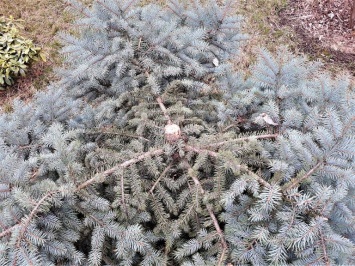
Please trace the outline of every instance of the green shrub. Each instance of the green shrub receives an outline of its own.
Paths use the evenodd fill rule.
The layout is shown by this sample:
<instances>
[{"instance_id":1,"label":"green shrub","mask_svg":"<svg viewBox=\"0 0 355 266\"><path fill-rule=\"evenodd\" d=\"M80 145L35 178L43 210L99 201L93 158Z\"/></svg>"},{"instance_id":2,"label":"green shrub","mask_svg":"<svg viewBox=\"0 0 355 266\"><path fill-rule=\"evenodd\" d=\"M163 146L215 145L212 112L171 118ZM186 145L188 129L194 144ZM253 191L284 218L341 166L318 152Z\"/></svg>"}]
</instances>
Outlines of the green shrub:
<instances>
[{"instance_id":1,"label":"green shrub","mask_svg":"<svg viewBox=\"0 0 355 266\"><path fill-rule=\"evenodd\" d=\"M6 86L13 85L16 77L25 75L28 66L31 62L39 60L40 58L45 61L45 57L41 52L41 48L35 46L32 41L21 36L18 29L18 24L14 25L16 21L11 17L9 19L4 17L0 17L0 89L4 90Z\"/></svg>"}]
</instances>

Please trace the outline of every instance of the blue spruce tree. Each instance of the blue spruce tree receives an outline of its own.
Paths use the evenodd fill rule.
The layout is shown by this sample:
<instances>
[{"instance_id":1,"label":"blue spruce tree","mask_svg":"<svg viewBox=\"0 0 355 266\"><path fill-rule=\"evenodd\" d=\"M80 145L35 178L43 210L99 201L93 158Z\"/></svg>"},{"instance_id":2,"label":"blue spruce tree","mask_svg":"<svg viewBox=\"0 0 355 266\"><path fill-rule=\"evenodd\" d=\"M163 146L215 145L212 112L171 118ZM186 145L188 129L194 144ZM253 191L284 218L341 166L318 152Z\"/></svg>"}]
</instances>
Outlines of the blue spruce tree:
<instances>
[{"instance_id":1,"label":"blue spruce tree","mask_svg":"<svg viewBox=\"0 0 355 266\"><path fill-rule=\"evenodd\" d=\"M36 96L31 103L15 102L13 112L0 115L0 265L271 265L354 265L355 227L354 223L355 133L355 102L348 78L343 76L335 79L322 72L319 64L309 62L282 49L275 56L263 49L248 78L235 70L228 60L232 60L246 36L240 32L241 17L232 15L232 0L219 7L214 0L202 4L196 1L186 7L177 1L170 1L166 8L155 5L140 6L138 1L96 0L90 8L75 1L69 1L70 8L82 17L77 22L77 32L73 35L61 35L66 43L63 52L67 58L67 66L60 71L61 80Z\"/></svg>"}]
</instances>

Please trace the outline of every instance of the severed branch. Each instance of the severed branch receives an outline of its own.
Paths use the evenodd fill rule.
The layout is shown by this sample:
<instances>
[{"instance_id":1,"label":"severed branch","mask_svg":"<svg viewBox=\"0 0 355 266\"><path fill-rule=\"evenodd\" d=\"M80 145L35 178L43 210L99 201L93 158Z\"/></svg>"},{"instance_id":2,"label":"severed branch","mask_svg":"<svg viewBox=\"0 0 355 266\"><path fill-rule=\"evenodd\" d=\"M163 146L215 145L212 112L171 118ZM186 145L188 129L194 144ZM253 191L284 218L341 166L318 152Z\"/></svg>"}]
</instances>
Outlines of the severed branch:
<instances>
[{"instance_id":1,"label":"severed branch","mask_svg":"<svg viewBox=\"0 0 355 266\"><path fill-rule=\"evenodd\" d=\"M309 177L319 168L323 165L323 162L318 162L315 166L304 175L303 176L299 178L295 178L293 181L288 183L284 185L282 189L284 192L293 188L298 185L303 181Z\"/></svg>"},{"instance_id":2,"label":"severed branch","mask_svg":"<svg viewBox=\"0 0 355 266\"><path fill-rule=\"evenodd\" d=\"M170 117L167 112L167 110L165 106L162 101L162 99L159 95L159 97L156 98L158 99L156 99L164 115L168 122L168 124L172 124Z\"/></svg>"},{"instance_id":3,"label":"severed branch","mask_svg":"<svg viewBox=\"0 0 355 266\"><path fill-rule=\"evenodd\" d=\"M142 154L136 158L131 159L126 161L111 168L101 173L96 174L93 178L90 179L78 186L75 192L79 191L84 188L94 183L111 175L116 171L120 169L125 168L129 166L145 159L146 158L154 156L158 156L164 153L164 149L160 149L152 151Z\"/></svg>"}]
</instances>

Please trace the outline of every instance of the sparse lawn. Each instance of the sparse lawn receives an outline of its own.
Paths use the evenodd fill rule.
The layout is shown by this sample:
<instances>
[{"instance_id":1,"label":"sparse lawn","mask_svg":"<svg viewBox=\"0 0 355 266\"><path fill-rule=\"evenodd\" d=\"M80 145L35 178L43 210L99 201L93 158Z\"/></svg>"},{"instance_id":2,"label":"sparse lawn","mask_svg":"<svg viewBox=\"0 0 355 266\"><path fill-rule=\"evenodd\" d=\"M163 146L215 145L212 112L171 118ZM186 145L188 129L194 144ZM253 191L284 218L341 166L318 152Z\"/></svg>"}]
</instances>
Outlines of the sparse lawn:
<instances>
[{"instance_id":1,"label":"sparse lawn","mask_svg":"<svg viewBox=\"0 0 355 266\"><path fill-rule=\"evenodd\" d=\"M59 44L54 38L57 32L68 29L71 18L64 10L65 6L63 2L59 0L0 0L0 15L7 17L12 16L16 19L22 20L20 24L24 27L20 33L27 38L32 39L38 46L42 48L47 58L47 62L38 62L33 65L25 78L20 79L14 86L6 91L2 92L0 100L0 105L2 102L5 111L9 108L8 106L13 98L18 96L25 100L30 97L36 91L44 88L52 80L54 80L53 67L58 66L61 61L58 52Z\"/></svg>"},{"instance_id":2,"label":"sparse lawn","mask_svg":"<svg viewBox=\"0 0 355 266\"><path fill-rule=\"evenodd\" d=\"M66 11L66 5L63 0L0 0L0 16L8 17L12 16L16 19L23 20L19 23L24 27L21 31L21 35L33 40L36 45L42 48L47 58L47 62L38 62L32 65L25 78L21 78L14 86L6 91L0 93L0 103L5 111L10 109L13 98L18 97L24 100L30 99L33 93L46 87L52 81L56 79L53 73L54 68L60 66L62 61L58 51L60 48L60 43L56 37L56 34L61 31L66 31L70 29L70 25L73 20L73 16Z\"/></svg>"},{"instance_id":3,"label":"sparse lawn","mask_svg":"<svg viewBox=\"0 0 355 266\"><path fill-rule=\"evenodd\" d=\"M275 52L280 45L284 45L294 52L298 54L297 45L293 40L294 38L292 30L285 27L281 28L278 25L278 12L287 5L287 0L237 0L235 6L236 11L243 16L245 20L243 27L243 31L249 35L249 39L243 49L242 55L238 60L238 68L248 69L249 65L253 62L256 57L255 55L260 47L264 47L268 49L272 52Z\"/></svg>"},{"instance_id":4,"label":"sparse lawn","mask_svg":"<svg viewBox=\"0 0 355 266\"><path fill-rule=\"evenodd\" d=\"M46 63L42 62L35 64L28 73L27 77L20 80L14 87L7 91L0 94L0 103L5 111L10 110L11 103L13 98L18 96L25 100L30 99L32 94L36 91L44 88L52 81L56 79L52 69L61 65L62 60L58 52L60 48L60 44L59 40L55 38L56 34L61 31L66 31L70 29L70 25L73 20L73 16L66 11L66 5L63 0L0 0L0 15L8 16L12 15L14 18L23 20L22 24L24 27L23 35L31 39L44 50L48 59ZM250 37L242 51L241 56L236 59L236 68L246 70L254 60L258 47L265 47L272 51L282 44L287 46L296 53L299 53L297 46L295 33L289 28L284 27L280 28L277 15L280 9L284 8L287 4L287 0L235 0L235 11L245 17L245 23L243 27L244 32L249 34ZM165 2L164 0L144 0L141 4L152 3L161 4ZM88 3L93 0L81 0Z\"/></svg>"}]
</instances>

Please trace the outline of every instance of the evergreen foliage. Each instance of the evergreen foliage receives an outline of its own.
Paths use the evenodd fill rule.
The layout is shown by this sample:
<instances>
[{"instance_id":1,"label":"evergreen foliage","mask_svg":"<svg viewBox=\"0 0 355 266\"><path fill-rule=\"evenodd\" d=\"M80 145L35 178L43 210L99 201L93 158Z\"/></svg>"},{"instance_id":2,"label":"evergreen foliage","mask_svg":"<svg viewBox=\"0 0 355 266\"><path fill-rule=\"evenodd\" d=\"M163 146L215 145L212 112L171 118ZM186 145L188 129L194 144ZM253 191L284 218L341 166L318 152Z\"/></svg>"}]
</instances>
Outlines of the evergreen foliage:
<instances>
[{"instance_id":1,"label":"evergreen foliage","mask_svg":"<svg viewBox=\"0 0 355 266\"><path fill-rule=\"evenodd\" d=\"M62 34L67 43L63 51L68 57L67 69L61 69L62 77L60 82L37 94L31 103L15 102L13 113L0 115L0 265L270 265L338 265L354 264L355 226L354 222L355 114L354 94L346 77L335 79L320 71L320 65L291 54L282 49L275 56L262 49L249 78L235 71L228 60L233 58L245 36L239 30L240 17L231 15L231 0L220 7L212 0L203 5L197 1L187 7L174 0L165 9L155 5L141 6L136 1L96 0L91 9L75 1L70 1L70 8L81 15L76 36Z\"/></svg>"}]
</instances>

